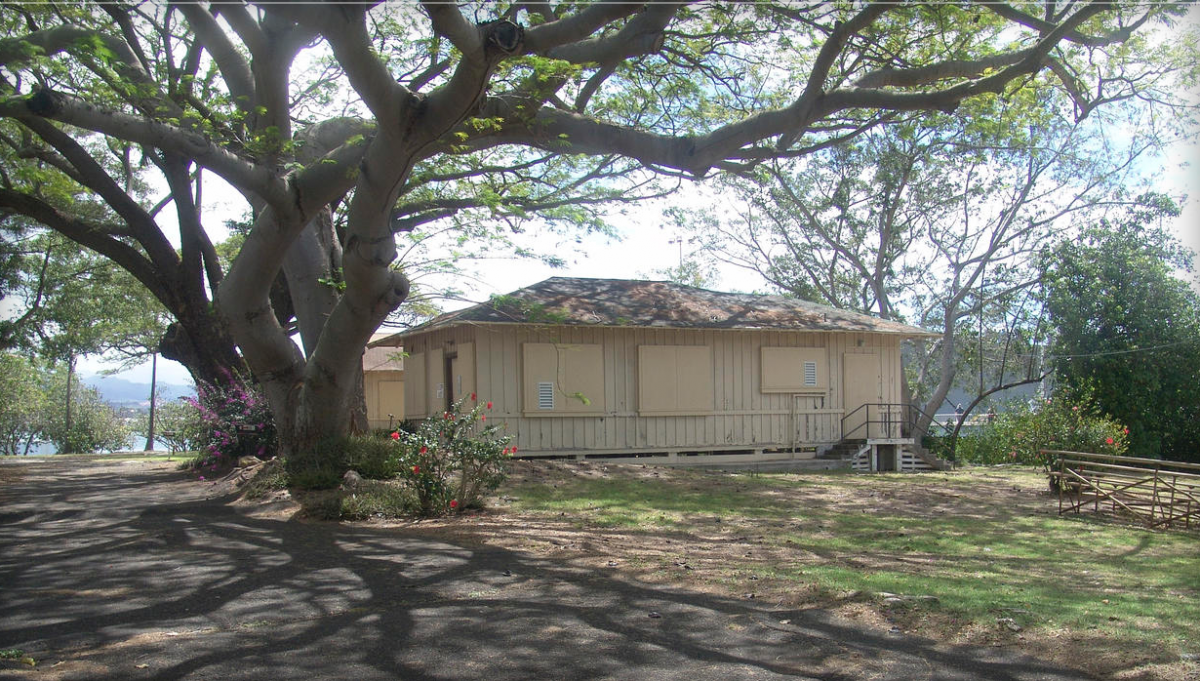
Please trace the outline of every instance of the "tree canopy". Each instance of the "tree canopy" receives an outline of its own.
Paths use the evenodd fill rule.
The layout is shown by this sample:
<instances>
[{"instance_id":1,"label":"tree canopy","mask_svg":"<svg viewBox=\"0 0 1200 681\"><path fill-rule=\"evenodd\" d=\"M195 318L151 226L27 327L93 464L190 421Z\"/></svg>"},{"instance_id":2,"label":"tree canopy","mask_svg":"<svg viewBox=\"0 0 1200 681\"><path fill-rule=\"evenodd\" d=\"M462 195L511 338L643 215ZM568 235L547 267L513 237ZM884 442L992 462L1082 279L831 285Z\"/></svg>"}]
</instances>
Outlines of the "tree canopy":
<instances>
[{"instance_id":1,"label":"tree canopy","mask_svg":"<svg viewBox=\"0 0 1200 681\"><path fill-rule=\"evenodd\" d=\"M1156 223L1160 214L1178 215L1176 207L1167 202L1158 204L1156 211L1138 211L1091 226L1078 241L1066 242L1046 254L1042 264L1046 274L1050 320L1055 330L1053 356L1059 388L1083 402L1094 403L1105 414L1129 426L1129 454L1138 456L1200 461L1200 296L1178 273L1188 273L1192 256Z\"/></svg>"},{"instance_id":2,"label":"tree canopy","mask_svg":"<svg viewBox=\"0 0 1200 681\"><path fill-rule=\"evenodd\" d=\"M637 196L640 177L693 178L716 172L746 172L768 159L800 158L893 121L952 111L973 100L1052 88L1068 96L1070 116L1085 116L1103 102L1144 96L1161 74L1153 55L1173 47L1148 39L1148 29L1183 13L1176 4L1050 3L1035 14L1005 3L493 3L428 2L401 5L184 3L165 5L7 5L0 16L9 39L0 42L0 112L11 155L24 161L0 186L0 209L35 220L116 261L154 294L190 334L227 332L268 394L287 450L347 429L360 353L374 329L409 297L410 280L394 263L398 236L435 221L459 220L461 228L522 229L531 215L566 224L596 224L595 205ZM254 223L228 271L222 272L195 200L205 174L219 176L243 194ZM169 189L161 201L136 180L152 166ZM157 211L173 204L177 232L169 237ZM215 290L221 325L208 313L206 289Z\"/></svg>"}]
</instances>

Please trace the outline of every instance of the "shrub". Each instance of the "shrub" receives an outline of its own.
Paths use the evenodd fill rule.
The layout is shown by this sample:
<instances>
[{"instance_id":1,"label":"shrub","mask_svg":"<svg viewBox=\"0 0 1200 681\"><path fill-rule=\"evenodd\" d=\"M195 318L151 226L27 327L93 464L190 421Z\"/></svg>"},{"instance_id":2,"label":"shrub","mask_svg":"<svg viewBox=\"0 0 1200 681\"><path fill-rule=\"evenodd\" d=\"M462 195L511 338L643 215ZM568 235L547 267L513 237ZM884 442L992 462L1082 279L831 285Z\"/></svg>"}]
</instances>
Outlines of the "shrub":
<instances>
[{"instance_id":1,"label":"shrub","mask_svg":"<svg viewBox=\"0 0 1200 681\"><path fill-rule=\"evenodd\" d=\"M959 438L957 445L957 456L960 461L984 464L1015 463L1041 466L1046 470L1052 462L1040 454L1043 449L1076 451L1118 455L1125 453L1128 439L1128 429L1116 422L1099 415L1087 406L1073 403L1060 399L1037 400L1034 405L1016 402L1000 413L994 421L972 433Z\"/></svg>"},{"instance_id":2,"label":"shrub","mask_svg":"<svg viewBox=\"0 0 1200 681\"><path fill-rule=\"evenodd\" d=\"M286 457L285 467L288 477L289 486L304 489L331 489L341 484L344 475L348 468L344 438L330 438L320 441L312 448L293 452Z\"/></svg>"},{"instance_id":3,"label":"shrub","mask_svg":"<svg viewBox=\"0 0 1200 681\"><path fill-rule=\"evenodd\" d=\"M273 458L277 444L275 425L265 397L252 385L238 379L226 386L198 383L196 398L182 398L197 410L199 417L193 442L198 450L198 467L214 471L233 466L241 456L252 455L264 459Z\"/></svg>"},{"instance_id":4,"label":"shrub","mask_svg":"<svg viewBox=\"0 0 1200 681\"><path fill-rule=\"evenodd\" d=\"M481 506L484 497L499 486L505 477L505 462L517 449L509 446L510 437L502 435L499 427L485 423L492 403L477 403L474 396L456 403L450 412L418 422L404 422L408 429L398 428L382 436L378 434L329 439L306 451L299 451L288 455L285 468L290 486L310 490L326 490L340 486L346 470L354 470L366 480L354 489L338 494L315 495L306 509L314 517L329 519L358 519L378 514L391 515L414 513L425 516L436 516ZM387 484L395 479L400 484Z\"/></svg>"},{"instance_id":5,"label":"shrub","mask_svg":"<svg viewBox=\"0 0 1200 681\"><path fill-rule=\"evenodd\" d=\"M375 516L394 517L408 514L416 511L416 503L411 491L397 485L368 480L364 482L351 492L340 497L338 516L345 520L363 520Z\"/></svg>"},{"instance_id":6,"label":"shrub","mask_svg":"<svg viewBox=\"0 0 1200 681\"><path fill-rule=\"evenodd\" d=\"M385 480L397 477L401 465L402 453L388 435L383 436L373 435L364 435L350 436L342 441L347 467L358 472L364 479Z\"/></svg>"},{"instance_id":7,"label":"shrub","mask_svg":"<svg viewBox=\"0 0 1200 681\"><path fill-rule=\"evenodd\" d=\"M486 494L496 489L505 477L506 459L516 452L516 447L508 447L511 437L502 435L499 426L486 424L486 412L491 409L492 403L479 403L472 394L469 401L465 399L453 405L452 410L419 423L414 432L393 431L392 437L402 452L400 476L416 494L418 513L428 516L459 512L466 508L478 507Z\"/></svg>"},{"instance_id":8,"label":"shrub","mask_svg":"<svg viewBox=\"0 0 1200 681\"><path fill-rule=\"evenodd\" d=\"M174 400L166 401L156 405L155 415L156 441L166 445L174 451L198 451L207 431L201 412L194 399L184 397ZM148 436L148 418L140 424L137 433L143 436Z\"/></svg>"}]
</instances>

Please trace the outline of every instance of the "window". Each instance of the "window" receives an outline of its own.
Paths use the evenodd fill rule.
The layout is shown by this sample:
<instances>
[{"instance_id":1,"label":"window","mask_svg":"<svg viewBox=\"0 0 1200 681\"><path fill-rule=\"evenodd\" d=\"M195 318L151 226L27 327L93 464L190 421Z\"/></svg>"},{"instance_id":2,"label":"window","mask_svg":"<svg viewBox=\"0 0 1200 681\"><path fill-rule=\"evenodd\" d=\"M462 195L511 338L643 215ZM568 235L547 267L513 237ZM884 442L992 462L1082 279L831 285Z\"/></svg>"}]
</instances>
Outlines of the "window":
<instances>
[{"instance_id":1,"label":"window","mask_svg":"<svg viewBox=\"0 0 1200 681\"><path fill-rule=\"evenodd\" d=\"M804 393L823 392L829 387L828 378L827 349L823 348L762 347L761 393Z\"/></svg>"},{"instance_id":2,"label":"window","mask_svg":"<svg viewBox=\"0 0 1200 681\"><path fill-rule=\"evenodd\" d=\"M525 415L538 416L584 414L602 414L605 410L603 347L599 344L524 343L523 348L523 393L522 408Z\"/></svg>"},{"instance_id":3,"label":"window","mask_svg":"<svg viewBox=\"0 0 1200 681\"><path fill-rule=\"evenodd\" d=\"M639 346L639 413L653 415L672 415L706 413L712 412L714 399L712 359L712 348L707 346L644 346Z\"/></svg>"}]
</instances>

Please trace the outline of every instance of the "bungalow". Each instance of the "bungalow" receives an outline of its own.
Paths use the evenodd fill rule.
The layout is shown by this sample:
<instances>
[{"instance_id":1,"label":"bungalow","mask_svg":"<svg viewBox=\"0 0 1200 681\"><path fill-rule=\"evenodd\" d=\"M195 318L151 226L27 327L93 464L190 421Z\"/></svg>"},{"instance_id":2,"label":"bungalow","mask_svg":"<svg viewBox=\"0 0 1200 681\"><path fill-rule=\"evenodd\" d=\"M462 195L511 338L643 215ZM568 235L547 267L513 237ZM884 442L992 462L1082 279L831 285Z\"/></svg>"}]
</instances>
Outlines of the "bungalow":
<instances>
[{"instance_id":1,"label":"bungalow","mask_svg":"<svg viewBox=\"0 0 1200 681\"><path fill-rule=\"evenodd\" d=\"M475 395L494 404L488 420L506 426L525 456L615 459L637 457L681 465L782 464L844 451L872 471L938 465L901 433L901 340L933 335L918 328L786 297L723 293L667 282L555 277L478 305L442 315L426 323L372 343L371 348L405 347L404 415L411 420L441 413L457 400Z\"/></svg>"},{"instance_id":2,"label":"bungalow","mask_svg":"<svg viewBox=\"0 0 1200 681\"><path fill-rule=\"evenodd\" d=\"M373 429L390 428L404 418L404 366L399 348L387 346L370 347L364 352L362 362L365 398L369 427ZM377 336L373 341L391 336Z\"/></svg>"}]
</instances>

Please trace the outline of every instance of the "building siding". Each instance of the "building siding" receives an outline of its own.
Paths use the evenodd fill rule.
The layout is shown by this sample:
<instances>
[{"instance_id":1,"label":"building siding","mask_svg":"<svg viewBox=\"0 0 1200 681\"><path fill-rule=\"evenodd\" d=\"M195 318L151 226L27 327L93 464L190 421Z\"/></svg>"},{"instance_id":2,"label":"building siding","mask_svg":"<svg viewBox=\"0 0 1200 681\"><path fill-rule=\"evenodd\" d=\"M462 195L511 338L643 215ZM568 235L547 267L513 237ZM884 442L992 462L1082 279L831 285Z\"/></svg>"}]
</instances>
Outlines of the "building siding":
<instances>
[{"instance_id":1,"label":"building siding","mask_svg":"<svg viewBox=\"0 0 1200 681\"><path fill-rule=\"evenodd\" d=\"M494 402L488 420L506 427L524 454L621 453L811 447L840 440L840 421L843 414L842 359L845 353L871 352L879 354L884 402L900 403L900 338L894 335L845 332L668 329L628 327L535 326L482 324L437 329L406 338L406 350L417 354L470 344L474 353L478 399ZM604 363L604 414L581 416L537 416L522 412L522 343L600 344ZM706 345L712 349L713 410L708 413L649 416L638 414L638 347L642 345ZM761 392L761 347L826 347L829 385L824 391L809 393ZM426 363L427 387L442 381L442 367ZM440 412L442 405L429 405L428 413ZM411 413L408 418L429 415Z\"/></svg>"}]
</instances>

